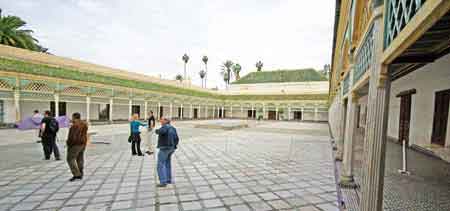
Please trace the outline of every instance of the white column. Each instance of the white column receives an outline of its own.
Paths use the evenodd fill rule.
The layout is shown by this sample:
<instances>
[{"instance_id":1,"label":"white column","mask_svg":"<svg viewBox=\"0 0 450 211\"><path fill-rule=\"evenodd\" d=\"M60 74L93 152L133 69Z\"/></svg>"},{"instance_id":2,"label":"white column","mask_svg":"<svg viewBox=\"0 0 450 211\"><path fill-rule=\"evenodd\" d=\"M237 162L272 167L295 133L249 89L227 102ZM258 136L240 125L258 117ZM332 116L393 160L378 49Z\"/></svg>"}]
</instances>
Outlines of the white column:
<instances>
[{"instance_id":1,"label":"white column","mask_svg":"<svg viewBox=\"0 0 450 211\"><path fill-rule=\"evenodd\" d=\"M277 121L278 119L279 121L278 114L278 108L277 106L275 111L276 113L275 112L276 116L275 115Z\"/></svg>"},{"instance_id":2,"label":"white column","mask_svg":"<svg viewBox=\"0 0 450 211\"><path fill-rule=\"evenodd\" d=\"M266 110L265 105L264 103L263 106L263 112L262 119L265 119Z\"/></svg>"},{"instance_id":3,"label":"white column","mask_svg":"<svg viewBox=\"0 0 450 211\"><path fill-rule=\"evenodd\" d=\"M288 106L288 120L291 120L291 108L292 107Z\"/></svg>"},{"instance_id":4,"label":"white column","mask_svg":"<svg viewBox=\"0 0 450 211\"><path fill-rule=\"evenodd\" d=\"M209 106L205 105L205 119L208 119L208 107Z\"/></svg>"},{"instance_id":5,"label":"white column","mask_svg":"<svg viewBox=\"0 0 450 211\"><path fill-rule=\"evenodd\" d=\"M216 107L214 104L213 109L213 119L217 118L216 117Z\"/></svg>"},{"instance_id":6,"label":"white column","mask_svg":"<svg viewBox=\"0 0 450 211\"><path fill-rule=\"evenodd\" d=\"M184 113L183 108L183 104L181 104L180 109L180 119L183 119Z\"/></svg>"},{"instance_id":7,"label":"white column","mask_svg":"<svg viewBox=\"0 0 450 211\"><path fill-rule=\"evenodd\" d=\"M301 119L299 120L303 120L304 116L304 109L302 106L301 111Z\"/></svg>"},{"instance_id":8,"label":"white column","mask_svg":"<svg viewBox=\"0 0 450 211\"><path fill-rule=\"evenodd\" d=\"M170 113L169 117L172 118L173 117L172 113L173 115L173 106L171 102L169 107L170 109L169 115Z\"/></svg>"},{"instance_id":9,"label":"white column","mask_svg":"<svg viewBox=\"0 0 450 211\"><path fill-rule=\"evenodd\" d=\"M161 112L160 107L161 109L161 104L162 103L158 102L157 114L157 116L158 114L157 119L160 119L161 115L160 110Z\"/></svg>"},{"instance_id":10,"label":"white column","mask_svg":"<svg viewBox=\"0 0 450 211\"><path fill-rule=\"evenodd\" d=\"M193 107L191 103L190 106L190 119L193 119Z\"/></svg>"},{"instance_id":11,"label":"white column","mask_svg":"<svg viewBox=\"0 0 450 211\"><path fill-rule=\"evenodd\" d=\"M21 120L20 103L20 92L19 90L15 90L14 93L14 102L15 118L16 122L20 122Z\"/></svg>"},{"instance_id":12,"label":"white column","mask_svg":"<svg viewBox=\"0 0 450 211\"><path fill-rule=\"evenodd\" d=\"M56 118L60 116L59 107L59 94L57 93L54 94L55 106L55 114L54 114Z\"/></svg>"},{"instance_id":13,"label":"white column","mask_svg":"<svg viewBox=\"0 0 450 211\"><path fill-rule=\"evenodd\" d=\"M144 106L144 119L147 119L148 115L147 116L148 110L148 103L149 102L145 101Z\"/></svg>"},{"instance_id":14,"label":"white column","mask_svg":"<svg viewBox=\"0 0 450 211\"><path fill-rule=\"evenodd\" d=\"M91 100L90 96L87 96L86 99L86 120L89 124L90 120L90 108Z\"/></svg>"},{"instance_id":15,"label":"white column","mask_svg":"<svg viewBox=\"0 0 450 211\"><path fill-rule=\"evenodd\" d=\"M109 120L112 124L113 120L113 98L110 98L109 114Z\"/></svg>"},{"instance_id":16,"label":"white column","mask_svg":"<svg viewBox=\"0 0 450 211\"><path fill-rule=\"evenodd\" d=\"M314 109L314 121L318 121L318 109L316 106Z\"/></svg>"},{"instance_id":17,"label":"white column","mask_svg":"<svg viewBox=\"0 0 450 211\"><path fill-rule=\"evenodd\" d=\"M388 67L381 62L381 58L384 46L383 32L384 26L382 15L382 6L376 8L374 13L376 16L373 24L374 44L373 63L370 74L368 98L367 123L364 146L366 150L362 171L363 174L361 190L362 194L360 207L361 211L374 211L383 210L383 194L386 148L389 103L390 85L390 81Z\"/></svg>"},{"instance_id":18,"label":"white column","mask_svg":"<svg viewBox=\"0 0 450 211\"><path fill-rule=\"evenodd\" d=\"M353 140L355 136L355 131L357 116L356 112L357 102L358 96L353 93L349 95L347 103L347 115L345 133L344 135L345 139L344 145L343 164L343 169L340 176L340 185L344 186L348 186L355 187L353 176Z\"/></svg>"},{"instance_id":19,"label":"white column","mask_svg":"<svg viewBox=\"0 0 450 211\"><path fill-rule=\"evenodd\" d=\"M241 106L241 118L245 118L244 111L244 109L242 105Z\"/></svg>"},{"instance_id":20,"label":"white column","mask_svg":"<svg viewBox=\"0 0 450 211\"><path fill-rule=\"evenodd\" d=\"M198 108L198 112L197 110L198 118L201 119L201 114L200 110L201 112L201 107L199 103Z\"/></svg>"},{"instance_id":21,"label":"white column","mask_svg":"<svg viewBox=\"0 0 450 211\"><path fill-rule=\"evenodd\" d=\"M133 102L130 98L129 103L129 118L133 115L132 110L132 104Z\"/></svg>"},{"instance_id":22,"label":"white column","mask_svg":"<svg viewBox=\"0 0 450 211\"><path fill-rule=\"evenodd\" d=\"M226 107L222 106L222 118L225 118L225 108Z\"/></svg>"},{"instance_id":23,"label":"white column","mask_svg":"<svg viewBox=\"0 0 450 211\"><path fill-rule=\"evenodd\" d=\"M234 107L230 106L230 118L233 118L233 108Z\"/></svg>"},{"instance_id":24,"label":"white column","mask_svg":"<svg viewBox=\"0 0 450 211\"><path fill-rule=\"evenodd\" d=\"M254 108L254 106L252 104L251 111L251 115L252 113L251 120L253 118Z\"/></svg>"}]
</instances>

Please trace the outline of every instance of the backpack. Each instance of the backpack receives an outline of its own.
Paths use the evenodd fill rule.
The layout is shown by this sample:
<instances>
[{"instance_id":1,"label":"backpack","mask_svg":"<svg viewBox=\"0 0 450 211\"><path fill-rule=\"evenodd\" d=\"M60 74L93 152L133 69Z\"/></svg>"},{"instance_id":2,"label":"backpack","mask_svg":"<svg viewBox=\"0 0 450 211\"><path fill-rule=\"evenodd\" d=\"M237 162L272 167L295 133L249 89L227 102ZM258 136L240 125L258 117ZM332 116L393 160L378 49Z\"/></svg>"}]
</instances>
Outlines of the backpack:
<instances>
[{"instance_id":1,"label":"backpack","mask_svg":"<svg viewBox=\"0 0 450 211\"><path fill-rule=\"evenodd\" d=\"M48 127L48 131L50 134L54 134L56 135L59 130L59 124L56 120L55 118L52 118L50 122L49 123Z\"/></svg>"}]
</instances>

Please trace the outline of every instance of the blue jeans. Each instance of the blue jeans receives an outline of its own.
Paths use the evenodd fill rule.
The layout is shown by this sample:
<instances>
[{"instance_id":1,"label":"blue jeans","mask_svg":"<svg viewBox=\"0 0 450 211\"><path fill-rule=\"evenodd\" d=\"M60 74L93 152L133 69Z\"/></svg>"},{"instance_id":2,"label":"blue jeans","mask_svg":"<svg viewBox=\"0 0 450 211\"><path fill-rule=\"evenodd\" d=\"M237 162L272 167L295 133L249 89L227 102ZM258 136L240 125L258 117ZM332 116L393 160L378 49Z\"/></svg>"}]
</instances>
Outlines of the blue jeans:
<instances>
[{"instance_id":1,"label":"blue jeans","mask_svg":"<svg viewBox=\"0 0 450 211\"><path fill-rule=\"evenodd\" d=\"M160 149L158 154L158 158L157 169L160 182L160 184L167 184L172 183L171 163L171 157L175 150L176 149L171 148L169 149Z\"/></svg>"}]
</instances>

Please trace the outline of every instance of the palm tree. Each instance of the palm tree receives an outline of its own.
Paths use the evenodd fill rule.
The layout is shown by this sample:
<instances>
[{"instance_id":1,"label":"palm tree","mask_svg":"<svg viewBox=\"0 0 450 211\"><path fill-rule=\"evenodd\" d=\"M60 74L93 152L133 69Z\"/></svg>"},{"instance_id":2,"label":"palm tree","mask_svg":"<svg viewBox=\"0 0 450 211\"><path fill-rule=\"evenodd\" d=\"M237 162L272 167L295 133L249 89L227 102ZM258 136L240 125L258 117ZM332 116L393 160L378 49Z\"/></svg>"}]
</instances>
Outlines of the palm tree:
<instances>
[{"instance_id":1,"label":"palm tree","mask_svg":"<svg viewBox=\"0 0 450 211\"><path fill-rule=\"evenodd\" d=\"M187 77L186 72L186 67L187 63L189 60L189 56L185 53L182 58L182 59L184 62L184 78L186 78Z\"/></svg>"},{"instance_id":2,"label":"palm tree","mask_svg":"<svg viewBox=\"0 0 450 211\"><path fill-rule=\"evenodd\" d=\"M240 78L240 72L242 68L240 64L236 63L237 64L234 64L232 68L233 68L233 72L235 76L235 80L239 80Z\"/></svg>"},{"instance_id":3,"label":"palm tree","mask_svg":"<svg viewBox=\"0 0 450 211\"><path fill-rule=\"evenodd\" d=\"M258 61L255 66L257 67L257 71L261 71L263 66L263 63L260 61Z\"/></svg>"},{"instance_id":4,"label":"palm tree","mask_svg":"<svg viewBox=\"0 0 450 211\"><path fill-rule=\"evenodd\" d=\"M26 25L26 22L20 18L16 16L2 16L0 8L0 44L8 45L13 47L22 48L30 50L42 52L46 52L48 50L37 44L38 40L31 35L33 32L32 30L24 29L19 29Z\"/></svg>"},{"instance_id":5,"label":"palm tree","mask_svg":"<svg viewBox=\"0 0 450 211\"><path fill-rule=\"evenodd\" d=\"M206 79L204 83L204 79L206 75L206 71L205 70L201 70L199 73L199 75L202 80L202 88L206 88Z\"/></svg>"},{"instance_id":6,"label":"palm tree","mask_svg":"<svg viewBox=\"0 0 450 211\"><path fill-rule=\"evenodd\" d=\"M208 71L207 66L208 58L206 55L202 57L202 60L205 65L205 70L206 70L205 74L205 78L204 81L205 79L204 86L206 89L207 75Z\"/></svg>"},{"instance_id":7,"label":"palm tree","mask_svg":"<svg viewBox=\"0 0 450 211\"><path fill-rule=\"evenodd\" d=\"M226 72L227 78L226 76L227 80L227 84L229 84L231 76L231 67L233 66L233 62L230 60L225 61L222 65L222 72L223 70L225 74Z\"/></svg>"},{"instance_id":8,"label":"palm tree","mask_svg":"<svg viewBox=\"0 0 450 211\"><path fill-rule=\"evenodd\" d=\"M177 74L175 78L177 81L182 82L183 80L183 76L181 74Z\"/></svg>"}]
</instances>

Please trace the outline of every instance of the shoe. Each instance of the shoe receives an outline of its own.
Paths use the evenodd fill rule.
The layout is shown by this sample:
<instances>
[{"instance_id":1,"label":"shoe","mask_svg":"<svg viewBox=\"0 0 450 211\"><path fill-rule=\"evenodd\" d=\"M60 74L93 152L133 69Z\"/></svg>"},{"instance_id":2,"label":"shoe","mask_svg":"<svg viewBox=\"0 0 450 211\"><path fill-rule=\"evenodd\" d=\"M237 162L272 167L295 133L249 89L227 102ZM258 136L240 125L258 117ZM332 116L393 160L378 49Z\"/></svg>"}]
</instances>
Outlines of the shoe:
<instances>
[{"instance_id":1,"label":"shoe","mask_svg":"<svg viewBox=\"0 0 450 211\"><path fill-rule=\"evenodd\" d=\"M75 176L73 177L68 181L73 182L77 180L82 180L82 177L80 176Z\"/></svg>"},{"instance_id":2,"label":"shoe","mask_svg":"<svg viewBox=\"0 0 450 211\"><path fill-rule=\"evenodd\" d=\"M150 151L146 151L145 153L149 155L152 155L154 153Z\"/></svg>"},{"instance_id":3,"label":"shoe","mask_svg":"<svg viewBox=\"0 0 450 211\"><path fill-rule=\"evenodd\" d=\"M50 158L44 158L44 160L50 160Z\"/></svg>"},{"instance_id":4,"label":"shoe","mask_svg":"<svg viewBox=\"0 0 450 211\"><path fill-rule=\"evenodd\" d=\"M157 184L157 187L162 188L167 186L167 184Z\"/></svg>"},{"instance_id":5,"label":"shoe","mask_svg":"<svg viewBox=\"0 0 450 211\"><path fill-rule=\"evenodd\" d=\"M59 158L55 158L55 160L60 161L62 159L58 157Z\"/></svg>"},{"instance_id":6,"label":"shoe","mask_svg":"<svg viewBox=\"0 0 450 211\"><path fill-rule=\"evenodd\" d=\"M142 154L138 154L138 156L145 156Z\"/></svg>"},{"instance_id":7,"label":"shoe","mask_svg":"<svg viewBox=\"0 0 450 211\"><path fill-rule=\"evenodd\" d=\"M132 153L132 156L136 156L137 154L136 153Z\"/></svg>"}]
</instances>

